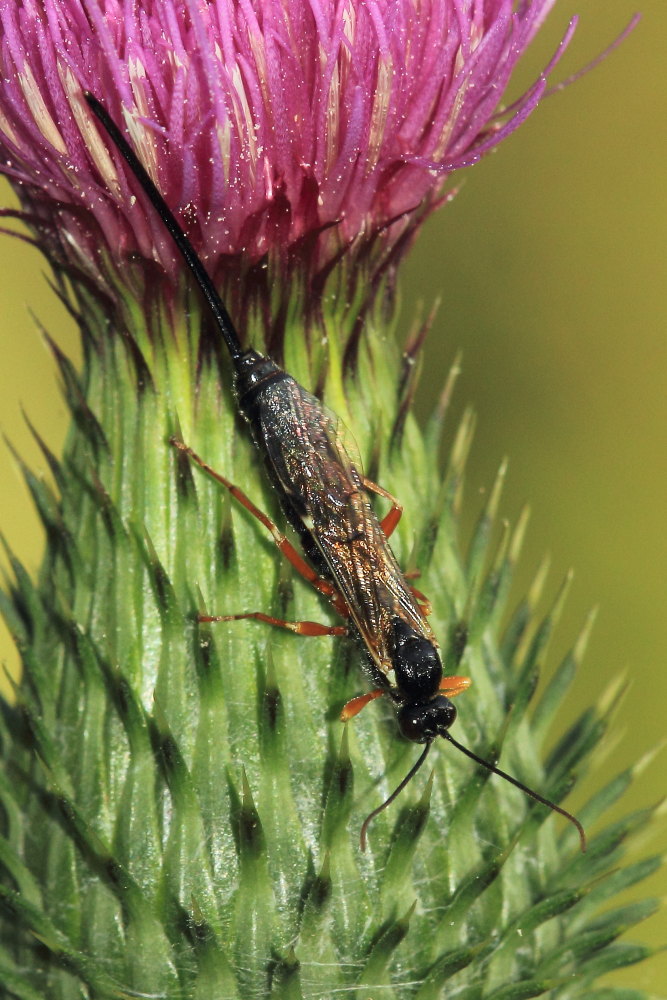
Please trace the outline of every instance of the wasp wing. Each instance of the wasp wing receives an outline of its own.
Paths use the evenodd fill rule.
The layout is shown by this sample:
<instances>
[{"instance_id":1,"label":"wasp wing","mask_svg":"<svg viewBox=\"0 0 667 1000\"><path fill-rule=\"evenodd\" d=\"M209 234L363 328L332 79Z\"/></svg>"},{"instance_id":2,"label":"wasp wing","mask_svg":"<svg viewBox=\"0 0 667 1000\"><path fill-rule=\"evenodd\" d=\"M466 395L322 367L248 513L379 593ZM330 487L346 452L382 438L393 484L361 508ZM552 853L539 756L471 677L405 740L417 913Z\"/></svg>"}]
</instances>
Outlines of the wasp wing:
<instances>
[{"instance_id":1,"label":"wasp wing","mask_svg":"<svg viewBox=\"0 0 667 1000\"><path fill-rule=\"evenodd\" d=\"M373 662L386 675L392 668L392 659L387 645L393 622L397 617L407 622L420 634L433 641L432 634L390 548L363 484L361 465L351 436L340 420L324 408L321 403L289 377L280 384L280 392L274 390L262 412L262 437L272 471L302 528L318 550L334 584L344 600Z\"/></svg>"}]
</instances>

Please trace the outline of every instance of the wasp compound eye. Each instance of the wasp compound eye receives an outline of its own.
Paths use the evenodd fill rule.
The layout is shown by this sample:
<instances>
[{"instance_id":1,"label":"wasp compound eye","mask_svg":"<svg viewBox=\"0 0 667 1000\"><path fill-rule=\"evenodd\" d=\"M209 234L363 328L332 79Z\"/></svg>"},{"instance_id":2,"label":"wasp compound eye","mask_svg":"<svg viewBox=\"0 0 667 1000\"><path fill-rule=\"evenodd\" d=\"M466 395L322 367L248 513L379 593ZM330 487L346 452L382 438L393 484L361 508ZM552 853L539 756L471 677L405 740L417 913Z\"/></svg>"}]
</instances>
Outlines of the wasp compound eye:
<instances>
[{"instance_id":1,"label":"wasp compound eye","mask_svg":"<svg viewBox=\"0 0 667 1000\"><path fill-rule=\"evenodd\" d=\"M398 721L401 733L406 738L417 743L424 743L429 742L437 736L444 734L455 721L457 712L455 707L450 700L443 695L439 695L428 702L419 704L410 703L402 706L398 713Z\"/></svg>"}]
</instances>

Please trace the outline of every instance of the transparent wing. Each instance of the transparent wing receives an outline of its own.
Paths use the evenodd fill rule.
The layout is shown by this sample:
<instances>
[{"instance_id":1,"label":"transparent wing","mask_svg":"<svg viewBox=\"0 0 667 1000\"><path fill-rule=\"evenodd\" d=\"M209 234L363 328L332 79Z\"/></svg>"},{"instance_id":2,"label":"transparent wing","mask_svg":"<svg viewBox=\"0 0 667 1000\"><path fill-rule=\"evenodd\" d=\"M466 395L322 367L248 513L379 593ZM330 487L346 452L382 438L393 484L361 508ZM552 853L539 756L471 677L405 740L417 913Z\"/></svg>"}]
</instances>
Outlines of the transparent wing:
<instances>
[{"instance_id":1,"label":"transparent wing","mask_svg":"<svg viewBox=\"0 0 667 1000\"><path fill-rule=\"evenodd\" d=\"M344 599L360 634L374 662L386 674L392 667L387 642L393 619L399 617L427 638L432 639L432 634L402 574L369 501L363 482L359 458L351 437L340 420L328 412L316 399L290 379L280 385L281 393L273 393L262 416L263 442L274 472L282 490L321 554L336 587Z\"/></svg>"}]
</instances>

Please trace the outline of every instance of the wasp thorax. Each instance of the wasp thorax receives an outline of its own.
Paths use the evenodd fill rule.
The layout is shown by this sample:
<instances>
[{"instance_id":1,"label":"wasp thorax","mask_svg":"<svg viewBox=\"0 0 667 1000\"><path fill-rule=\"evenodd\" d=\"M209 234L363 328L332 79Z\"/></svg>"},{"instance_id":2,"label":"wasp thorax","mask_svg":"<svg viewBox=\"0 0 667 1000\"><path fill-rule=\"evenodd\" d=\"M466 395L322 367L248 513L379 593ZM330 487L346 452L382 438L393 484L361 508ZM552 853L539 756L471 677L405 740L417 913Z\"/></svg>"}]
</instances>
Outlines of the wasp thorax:
<instances>
[{"instance_id":1,"label":"wasp thorax","mask_svg":"<svg viewBox=\"0 0 667 1000\"><path fill-rule=\"evenodd\" d=\"M400 731L404 737L414 742L421 743L429 742L437 736L444 735L456 719L456 709L452 702L443 695L439 695L425 703L409 703L401 706L397 715Z\"/></svg>"},{"instance_id":2,"label":"wasp thorax","mask_svg":"<svg viewBox=\"0 0 667 1000\"><path fill-rule=\"evenodd\" d=\"M414 702L426 702L437 692L442 676L442 666L437 647L429 640L401 619L395 618L392 624L390 646L396 686L407 701Z\"/></svg>"}]
</instances>

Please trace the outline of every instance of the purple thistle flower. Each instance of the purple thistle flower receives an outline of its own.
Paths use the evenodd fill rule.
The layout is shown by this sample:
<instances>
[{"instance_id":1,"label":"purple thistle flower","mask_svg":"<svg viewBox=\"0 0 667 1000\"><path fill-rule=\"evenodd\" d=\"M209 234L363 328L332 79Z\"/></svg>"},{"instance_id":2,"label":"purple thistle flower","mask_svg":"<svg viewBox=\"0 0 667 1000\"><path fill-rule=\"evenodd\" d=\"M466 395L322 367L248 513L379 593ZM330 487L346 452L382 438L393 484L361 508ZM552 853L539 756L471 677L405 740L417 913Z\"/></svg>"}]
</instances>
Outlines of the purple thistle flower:
<instances>
[{"instance_id":1,"label":"purple thistle flower","mask_svg":"<svg viewBox=\"0 0 667 1000\"><path fill-rule=\"evenodd\" d=\"M102 98L115 119L124 124L135 147L217 280L237 289L236 277L256 265L305 270L308 292L320 286L344 249L353 249L352 261L370 260L372 273L382 273L432 206L446 176L475 161L519 125L536 106L545 88L545 74L511 107L509 117L499 117L498 106L516 64L556 0L339 0L330 4L315 0L219 0L215 3L145 0L141 4L108 0L4 0L0 4L0 152L3 171L17 187L26 218L51 259L109 289L108 265L124 271L130 258L147 262L155 281L155 261L171 283L181 268L158 220L135 200L133 184L97 129L81 96L85 88ZM572 24L558 52L570 39Z\"/></svg>"}]
</instances>

